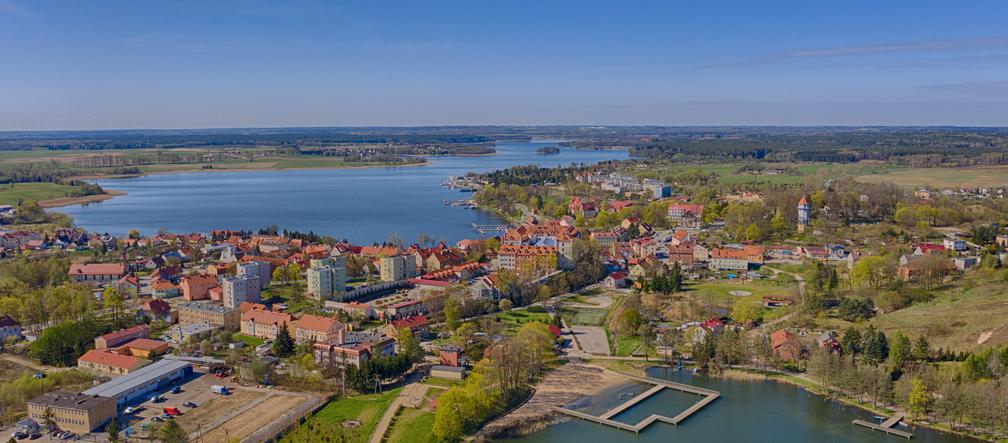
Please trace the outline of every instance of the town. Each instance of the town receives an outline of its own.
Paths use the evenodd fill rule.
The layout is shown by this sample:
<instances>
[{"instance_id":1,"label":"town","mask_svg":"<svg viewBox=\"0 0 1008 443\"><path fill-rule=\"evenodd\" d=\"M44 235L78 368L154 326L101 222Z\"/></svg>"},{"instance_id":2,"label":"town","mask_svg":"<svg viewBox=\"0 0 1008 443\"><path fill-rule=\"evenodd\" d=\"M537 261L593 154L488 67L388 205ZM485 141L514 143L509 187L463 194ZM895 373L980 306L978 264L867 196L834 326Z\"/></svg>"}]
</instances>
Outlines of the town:
<instances>
[{"instance_id":1,"label":"town","mask_svg":"<svg viewBox=\"0 0 1008 443\"><path fill-rule=\"evenodd\" d=\"M146 438L164 441L314 441L316 435L341 435L353 441L398 441L411 433L429 441L503 437L562 413L607 424L611 421L564 409L569 402L656 365L714 375L772 377L888 415L893 409L908 417L946 417L949 429L1001 435L1006 397L984 387L1008 371L1004 332L998 324L898 323L900 316L932 301L936 292L985 291L1008 280L1008 233L983 218L1004 219L1004 188L906 190L840 178L780 186L764 183L714 186L699 172L642 175L619 164L553 170L546 179L525 168L449 180L474 193L468 204L503 215L511 223L451 244L424 235L409 244L397 238L365 245L270 226L255 232L223 229L202 233L98 234L71 227L33 228L32 223L0 232L0 324L4 349L3 425L14 438ZM1003 295L980 295L976 305L960 304L964 322L978 322L975 312ZM38 210L32 200L0 209L8 221ZM954 383L965 383L953 406L945 393ZM892 428L898 419L887 425L865 424L896 435L912 434ZM716 391L700 390L707 397L690 414L717 398ZM584 381L578 388L555 392L572 378ZM657 388L685 389L644 377Z\"/></svg>"}]
</instances>

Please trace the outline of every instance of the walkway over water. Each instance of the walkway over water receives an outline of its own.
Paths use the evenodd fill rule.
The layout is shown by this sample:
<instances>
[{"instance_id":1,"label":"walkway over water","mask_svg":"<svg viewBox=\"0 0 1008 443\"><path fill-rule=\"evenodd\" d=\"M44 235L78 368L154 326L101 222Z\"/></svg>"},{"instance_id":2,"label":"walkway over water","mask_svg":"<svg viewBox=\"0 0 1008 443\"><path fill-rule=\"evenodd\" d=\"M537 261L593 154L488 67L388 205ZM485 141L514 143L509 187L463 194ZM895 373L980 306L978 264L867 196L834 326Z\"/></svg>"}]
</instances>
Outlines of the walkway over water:
<instances>
[{"instance_id":1,"label":"walkway over water","mask_svg":"<svg viewBox=\"0 0 1008 443\"><path fill-rule=\"evenodd\" d=\"M867 421L858 419L854 419L851 423L890 434L900 436L909 439L913 437L912 433L893 428L907 415L902 412L898 412L893 416L879 424L874 423Z\"/></svg>"},{"instance_id":2,"label":"walkway over water","mask_svg":"<svg viewBox=\"0 0 1008 443\"><path fill-rule=\"evenodd\" d=\"M565 408L553 407L554 411L578 418L637 433L658 420L675 426L719 397L719 392L688 385L647 377L628 376L627 377L637 381L654 385L653 387L621 404L597 416ZM652 414L639 422L633 425L613 420L611 418L667 388L703 396L702 399L674 417L669 417L657 414Z\"/></svg>"}]
</instances>

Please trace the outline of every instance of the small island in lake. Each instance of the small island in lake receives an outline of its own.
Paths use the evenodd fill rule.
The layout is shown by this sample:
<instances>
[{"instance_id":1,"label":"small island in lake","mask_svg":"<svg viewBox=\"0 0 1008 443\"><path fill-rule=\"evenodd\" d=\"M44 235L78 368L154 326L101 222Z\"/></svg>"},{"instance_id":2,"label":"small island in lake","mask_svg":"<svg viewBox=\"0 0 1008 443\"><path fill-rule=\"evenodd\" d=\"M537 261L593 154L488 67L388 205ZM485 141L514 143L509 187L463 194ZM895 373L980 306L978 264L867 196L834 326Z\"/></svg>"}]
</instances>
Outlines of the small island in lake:
<instances>
[{"instance_id":1,"label":"small island in lake","mask_svg":"<svg viewBox=\"0 0 1008 443\"><path fill-rule=\"evenodd\" d=\"M537 154L544 155L559 154L560 152L559 147L553 146L546 146L536 149Z\"/></svg>"}]
</instances>

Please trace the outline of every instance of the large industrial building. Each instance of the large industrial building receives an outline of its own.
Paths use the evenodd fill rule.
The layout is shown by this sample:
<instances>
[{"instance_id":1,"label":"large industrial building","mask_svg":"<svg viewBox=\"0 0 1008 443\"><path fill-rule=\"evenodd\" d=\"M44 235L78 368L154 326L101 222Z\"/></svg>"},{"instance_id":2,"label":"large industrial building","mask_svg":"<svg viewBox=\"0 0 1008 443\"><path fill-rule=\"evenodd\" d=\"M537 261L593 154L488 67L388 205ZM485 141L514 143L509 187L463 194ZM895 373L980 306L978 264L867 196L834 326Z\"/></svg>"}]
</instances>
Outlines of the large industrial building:
<instances>
[{"instance_id":1,"label":"large industrial building","mask_svg":"<svg viewBox=\"0 0 1008 443\"><path fill-rule=\"evenodd\" d=\"M136 399L143 398L149 394L167 387L193 373L191 365L185 361L164 359L130 373L84 391L83 394L89 396L97 396L114 399L117 405L121 406Z\"/></svg>"}]
</instances>

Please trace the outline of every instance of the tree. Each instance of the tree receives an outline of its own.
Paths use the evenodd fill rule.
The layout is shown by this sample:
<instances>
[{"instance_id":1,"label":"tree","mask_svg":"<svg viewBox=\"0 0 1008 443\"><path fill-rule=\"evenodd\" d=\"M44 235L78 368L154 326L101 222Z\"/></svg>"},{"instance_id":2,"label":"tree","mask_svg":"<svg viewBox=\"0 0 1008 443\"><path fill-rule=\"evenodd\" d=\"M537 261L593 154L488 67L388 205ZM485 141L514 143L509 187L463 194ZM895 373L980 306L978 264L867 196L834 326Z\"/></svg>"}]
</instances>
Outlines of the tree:
<instances>
[{"instance_id":1,"label":"tree","mask_svg":"<svg viewBox=\"0 0 1008 443\"><path fill-rule=\"evenodd\" d=\"M275 267L272 272L272 280L278 282L283 281L287 281L287 273L285 268L281 267Z\"/></svg>"},{"instance_id":2,"label":"tree","mask_svg":"<svg viewBox=\"0 0 1008 443\"><path fill-rule=\"evenodd\" d=\"M907 399L908 408L911 413L918 417L920 417L927 413L932 401L931 395L928 391L926 384L919 378L916 377L911 380L911 389Z\"/></svg>"},{"instance_id":3,"label":"tree","mask_svg":"<svg viewBox=\"0 0 1008 443\"><path fill-rule=\"evenodd\" d=\"M841 344L845 353L851 356L851 362L855 361L855 356L862 352L862 337L860 332L852 326L848 327L841 339Z\"/></svg>"},{"instance_id":4,"label":"tree","mask_svg":"<svg viewBox=\"0 0 1008 443\"><path fill-rule=\"evenodd\" d=\"M731 316L737 323L744 325L756 322L760 320L762 307L758 302L738 302L733 305Z\"/></svg>"},{"instance_id":5,"label":"tree","mask_svg":"<svg viewBox=\"0 0 1008 443\"><path fill-rule=\"evenodd\" d=\"M51 408L46 407L43 413L43 423L47 430L54 430L57 426L55 422L54 414Z\"/></svg>"},{"instance_id":6,"label":"tree","mask_svg":"<svg viewBox=\"0 0 1008 443\"><path fill-rule=\"evenodd\" d=\"M508 299L504 298L499 301L498 306L499 310L501 311L505 311L509 310L513 307L513 303Z\"/></svg>"},{"instance_id":7,"label":"tree","mask_svg":"<svg viewBox=\"0 0 1008 443\"><path fill-rule=\"evenodd\" d=\"M536 299L539 301L543 301L549 299L553 295L552 291L548 285L541 285L537 292Z\"/></svg>"},{"instance_id":8,"label":"tree","mask_svg":"<svg viewBox=\"0 0 1008 443\"><path fill-rule=\"evenodd\" d=\"M102 295L103 306L107 309L111 309L113 322L118 327L124 308L124 298L114 286L108 286L103 290Z\"/></svg>"},{"instance_id":9,"label":"tree","mask_svg":"<svg viewBox=\"0 0 1008 443\"><path fill-rule=\"evenodd\" d=\"M272 349L275 355L281 358L286 357L292 354L294 350L295 343L290 335L286 324L281 325L276 337L272 345Z\"/></svg>"},{"instance_id":10,"label":"tree","mask_svg":"<svg viewBox=\"0 0 1008 443\"><path fill-rule=\"evenodd\" d=\"M884 257L873 255L862 257L857 261L851 269L851 282L859 286L866 286L876 291L880 290L892 280L892 276L894 271L890 262Z\"/></svg>"},{"instance_id":11,"label":"tree","mask_svg":"<svg viewBox=\"0 0 1008 443\"><path fill-rule=\"evenodd\" d=\"M411 362L419 361L423 355L418 341L413 334L410 328L406 327L398 329L398 339L399 353L406 356Z\"/></svg>"},{"instance_id":12,"label":"tree","mask_svg":"<svg viewBox=\"0 0 1008 443\"><path fill-rule=\"evenodd\" d=\"M188 436L182 427L175 420L169 420L157 430L157 439L162 443L188 443Z\"/></svg>"},{"instance_id":13,"label":"tree","mask_svg":"<svg viewBox=\"0 0 1008 443\"><path fill-rule=\"evenodd\" d=\"M905 335L900 332L898 332L893 339L889 353L889 359L891 370L895 372L901 370L907 361L911 360L912 354L912 345L910 339Z\"/></svg>"},{"instance_id":14,"label":"tree","mask_svg":"<svg viewBox=\"0 0 1008 443\"><path fill-rule=\"evenodd\" d=\"M108 436L108 441L111 443L120 443L120 432L118 424L115 418L113 418L106 427L106 431Z\"/></svg>"},{"instance_id":15,"label":"tree","mask_svg":"<svg viewBox=\"0 0 1008 443\"><path fill-rule=\"evenodd\" d=\"M920 335L916 342L914 346L913 353L913 357L918 360L925 361L930 360L930 349L929 344L925 336Z\"/></svg>"},{"instance_id":16,"label":"tree","mask_svg":"<svg viewBox=\"0 0 1008 443\"><path fill-rule=\"evenodd\" d=\"M301 269L297 264L292 262L288 265L286 269L287 279L293 282L297 282L301 280Z\"/></svg>"},{"instance_id":17,"label":"tree","mask_svg":"<svg viewBox=\"0 0 1008 443\"><path fill-rule=\"evenodd\" d=\"M461 317L461 302L455 297L449 297L446 301L443 310L447 327L451 330L454 330L458 328Z\"/></svg>"}]
</instances>

